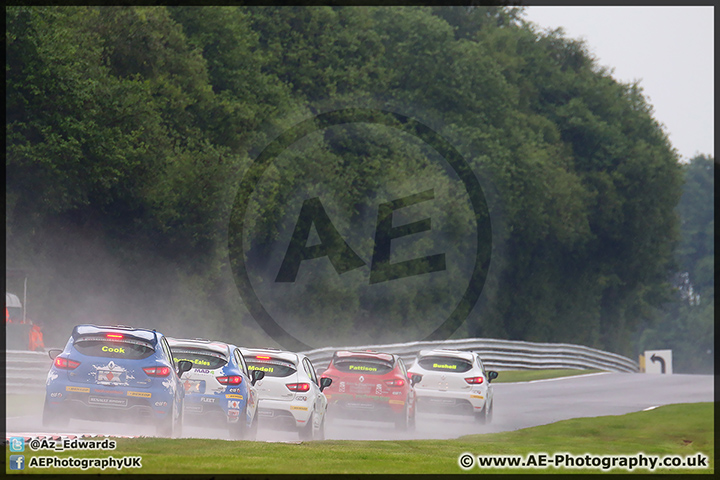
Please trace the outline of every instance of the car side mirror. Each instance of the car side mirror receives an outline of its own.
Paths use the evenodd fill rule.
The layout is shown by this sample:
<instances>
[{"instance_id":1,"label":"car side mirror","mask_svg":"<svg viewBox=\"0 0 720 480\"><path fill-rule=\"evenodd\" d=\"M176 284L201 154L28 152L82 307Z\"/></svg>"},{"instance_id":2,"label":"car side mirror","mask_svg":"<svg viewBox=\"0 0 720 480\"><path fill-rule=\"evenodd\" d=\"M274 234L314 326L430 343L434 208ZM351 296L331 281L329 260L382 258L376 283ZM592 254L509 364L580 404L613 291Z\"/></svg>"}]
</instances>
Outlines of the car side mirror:
<instances>
[{"instance_id":1,"label":"car side mirror","mask_svg":"<svg viewBox=\"0 0 720 480\"><path fill-rule=\"evenodd\" d=\"M257 383L256 382L264 378L265 374L265 372L261 370L252 370L251 375L252 379L251 382L253 386Z\"/></svg>"},{"instance_id":2,"label":"car side mirror","mask_svg":"<svg viewBox=\"0 0 720 480\"><path fill-rule=\"evenodd\" d=\"M498 372L496 371L489 371L487 372L488 376L488 382L490 382L498 377Z\"/></svg>"},{"instance_id":3,"label":"car side mirror","mask_svg":"<svg viewBox=\"0 0 720 480\"><path fill-rule=\"evenodd\" d=\"M48 350L48 354L50 358L50 359L55 360L55 358L64 350L60 349L54 348Z\"/></svg>"},{"instance_id":4,"label":"car side mirror","mask_svg":"<svg viewBox=\"0 0 720 480\"><path fill-rule=\"evenodd\" d=\"M178 377L182 377L183 373L184 373L192 369L193 365L193 363L189 361L186 360L182 360L178 362L177 369L177 373Z\"/></svg>"},{"instance_id":5,"label":"car side mirror","mask_svg":"<svg viewBox=\"0 0 720 480\"><path fill-rule=\"evenodd\" d=\"M412 374L410 378L410 380L411 386L415 386L417 383L421 382L422 378L423 378L422 375L418 374Z\"/></svg>"},{"instance_id":6,"label":"car side mirror","mask_svg":"<svg viewBox=\"0 0 720 480\"><path fill-rule=\"evenodd\" d=\"M320 382L320 390L321 392L332 384L332 378L326 377L321 377Z\"/></svg>"}]
</instances>

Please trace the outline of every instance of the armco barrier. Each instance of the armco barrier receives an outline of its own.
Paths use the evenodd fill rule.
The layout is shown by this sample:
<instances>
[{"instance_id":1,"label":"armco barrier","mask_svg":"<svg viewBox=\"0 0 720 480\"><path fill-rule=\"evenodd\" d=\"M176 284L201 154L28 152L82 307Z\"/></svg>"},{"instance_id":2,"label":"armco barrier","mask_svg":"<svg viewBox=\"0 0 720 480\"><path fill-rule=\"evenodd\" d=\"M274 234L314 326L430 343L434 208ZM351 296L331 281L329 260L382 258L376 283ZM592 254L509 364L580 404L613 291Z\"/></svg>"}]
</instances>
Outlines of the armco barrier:
<instances>
[{"instance_id":1,"label":"armco barrier","mask_svg":"<svg viewBox=\"0 0 720 480\"><path fill-rule=\"evenodd\" d=\"M304 352L312 361L317 370L321 372L326 368L335 350L372 350L401 355L408 368L419 351L440 348L474 351L479 352L487 368L497 370L534 369L597 369L616 372L639 372L638 363L624 356L588 347L569 344L537 343L530 342L475 338L473 339L449 340L434 342L416 342L381 345L369 345L346 347L327 347ZM47 353L43 352L15 351L7 351L5 359L6 390L7 394L44 391L47 374L52 362Z\"/></svg>"},{"instance_id":2,"label":"armco barrier","mask_svg":"<svg viewBox=\"0 0 720 480\"><path fill-rule=\"evenodd\" d=\"M639 363L624 356L588 347L569 344L541 343L518 341L474 338L474 339L449 340L433 342L416 342L381 345L368 345L348 347L327 347L304 352L312 361L318 371L325 370L335 350L371 350L396 354L400 356L409 368L419 351L443 348L478 352L487 368L498 370L531 369L597 369L616 372L639 372Z\"/></svg>"}]
</instances>

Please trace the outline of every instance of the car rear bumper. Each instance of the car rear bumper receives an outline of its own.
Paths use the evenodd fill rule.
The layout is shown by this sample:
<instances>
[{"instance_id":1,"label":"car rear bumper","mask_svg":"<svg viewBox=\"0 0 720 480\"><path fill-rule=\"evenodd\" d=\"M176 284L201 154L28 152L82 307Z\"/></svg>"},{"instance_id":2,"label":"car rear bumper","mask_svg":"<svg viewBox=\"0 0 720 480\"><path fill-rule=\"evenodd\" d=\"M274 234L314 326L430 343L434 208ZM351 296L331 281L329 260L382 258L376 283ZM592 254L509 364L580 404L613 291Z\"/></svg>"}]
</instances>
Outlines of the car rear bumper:
<instances>
[{"instance_id":1,"label":"car rear bumper","mask_svg":"<svg viewBox=\"0 0 720 480\"><path fill-rule=\"evenodd\" d=\"M342 418L361 419L367 419L390 420L395 418L399 415L404 414L406 406L406 401L400 399L388 397L380 397L374 398L345 396L342 394L333 394L328 400L328 414L334 417Z\"/></svg>"},{"instance_id":2,"label":"car rear bumper","mask_svg":"<svg viewBox=\"0 0 720 480\"><path fill-rule=\"evenodd\" d=\"M47 387L46 396L46 401L50 411L61 413L69 417L90 420L118 422L139 421L150 419L160 420L166 417L172 410L173 399L170 393L162 391L144 391L131 387L116 387L112 389L102 386L53 385Z\"/></svg>"},{"instance_id":3,"label":"car rear bumper","mask_svg":"<svg viewBox=\"0 0 720 480\"><path fill-rule=\"evenodd\" d=\"M309 402L275 400L273 399L260 399L258 406L258 415L264 424L274 426L280 428L284 427L291 428L300 428L305 426L310 419L312 412L311 403Z\"/></svg>"},{"instance_id":4,"label":"car rear bumper","mask_svg":"<svg viewBox=\"0 0 720 480\"><path fill-rule=\"evenodd\" d=\"M443 413L470 414L482 411L486 403L486 393L477 391L471 392L445 391L425 389L420 389L416 387L416 397L418 412L428 412Z\"/></svg>"}]
</instances>

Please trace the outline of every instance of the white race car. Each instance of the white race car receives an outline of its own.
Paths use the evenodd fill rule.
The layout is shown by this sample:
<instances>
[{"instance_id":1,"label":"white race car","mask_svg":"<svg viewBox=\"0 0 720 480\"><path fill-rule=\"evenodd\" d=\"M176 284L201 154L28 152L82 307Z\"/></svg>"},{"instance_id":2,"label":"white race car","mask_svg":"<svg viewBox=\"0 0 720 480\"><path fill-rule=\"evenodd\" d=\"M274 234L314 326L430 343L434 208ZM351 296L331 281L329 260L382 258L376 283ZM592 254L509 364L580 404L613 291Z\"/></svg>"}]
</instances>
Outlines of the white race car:
<instances>
[{"instance_id":1,"label":"white race car","mask_svg":"<svg viewBox=\"0 0 720 480\"><path fill-rule=\"evenodd\" d=\"M437 349L438 350L420 351L408 374L419 374L423 379L415 385L418 412L426 412L460 414L472 414L479 423L491 423L493 407L493 389L491 383L499 374L494 371L486 371L479 354L472 352L455 350Z\"/></svg>"},{"instance_id":2,"label":"white race car","mask_svg":"<svg viewBox=\"0 0 720 480\"><path fill-rule=\"evenodd\" d=\"M256 383L259 399L258 414L263 425L270 425L274 428L296 430L302 440L323 440L325 435L325 420L327 408L327 400L322 391L333 382L328 378L319 379L313 364L305 355L274 349L255 349L243 348L242 352L250 370L259 370L264 372L264 378Z\"/></svg>"}]
</instances>

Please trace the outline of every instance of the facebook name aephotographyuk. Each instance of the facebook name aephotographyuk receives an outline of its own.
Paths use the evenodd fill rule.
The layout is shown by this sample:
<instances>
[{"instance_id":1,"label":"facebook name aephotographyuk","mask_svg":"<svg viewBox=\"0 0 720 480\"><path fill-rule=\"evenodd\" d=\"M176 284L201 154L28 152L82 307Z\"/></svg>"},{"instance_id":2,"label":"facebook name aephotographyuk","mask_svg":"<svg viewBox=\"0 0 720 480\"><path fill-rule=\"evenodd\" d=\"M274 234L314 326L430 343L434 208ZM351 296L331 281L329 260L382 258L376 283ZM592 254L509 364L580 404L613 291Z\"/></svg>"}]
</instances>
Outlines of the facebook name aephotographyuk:
<instances>
[{"instance_id":1,"label":"facebook name aephotographyuk","mask_svg":"<svg viewBox=\"0 0 720 480\"><path fill-rule=\"evenodd\" d=\"M704 469L709 468L708 457L702 453L683 456L679 455L668 455L662 456L639 453L632 455L596 455L587 453L582 455L576 455L568 453L557 453L553 454L541 453L530 453L526 455L485 455L475 456L469 453L463 453L458 458L458 464L464 470L468 470L476 466L481 469L488 468L539 468L600 469L604 471L615 469L631 471L635 469L646 469L650 471L660 468L671 469L675 468Z\"/></svg>"},{"instance_id":2,"label":"facebook name aephotographyuk","mask_svg":"<svg viewBox=\"0 0 720 480\"><path fill-rule=\"evenodd\" d=\"M55 456L33 456L28 459L27 468L78 468L84 470L92 468L98 468L102 470L113 468L119 470L126 468L142 468L141 459L143 458L139 456L123 457L117 458L111 456L102 458L77 458L71 457L63 458ZM11 455L9 461L10 470L24 470L26 465L26 460L24 455Z\"/></svg>"}]
</instances>

